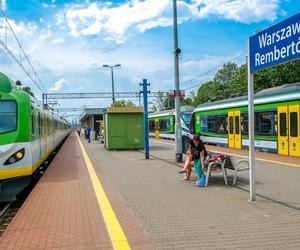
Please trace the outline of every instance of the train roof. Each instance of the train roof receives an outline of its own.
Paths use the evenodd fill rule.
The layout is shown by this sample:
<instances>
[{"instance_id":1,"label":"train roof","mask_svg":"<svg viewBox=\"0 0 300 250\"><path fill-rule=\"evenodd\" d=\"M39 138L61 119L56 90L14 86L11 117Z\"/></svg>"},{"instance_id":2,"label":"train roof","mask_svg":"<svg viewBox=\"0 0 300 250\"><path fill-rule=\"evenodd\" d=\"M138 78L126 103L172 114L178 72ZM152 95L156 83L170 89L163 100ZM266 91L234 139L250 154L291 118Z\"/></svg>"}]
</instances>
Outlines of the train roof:
<instances>
[{"instance_id":1,"label":"train roof","mask_svg":"<svg viewBox=\"0 0 300 250\"><path fill-rule=\"evenodd\" d=\"M271 88L262 90L254 94L254 105L287 101L300 100L300 82L297 83L281 85L281 86ZM237 97L224 100L221 100L213 102L207 102L196 107L195 112L200 111L204 111L221 109L239 107L248 105L248 95Z\"/></svg>"},{"instance_id":2,"label":"train roof","mask_svg":"<svg viewBox=\"0 0 300 250\"><path fill-rule=\"evenodd\" d=\"M149 113L148 117L150 118L154 117L163 116L171 115L175 115L175 109L167 109L169 110L154 111L156 112ZM180 109L181 113L182 112L192 113L194 111L194 107L190 106L181 106Z\"/></svg>"},{"instance_id":3,"label":"train roof","mask_svg":"<svg viewBox=\"0 0 300 250\"><path fill-rule=\"evenodd\" d=\"M0 72L0 92L9 93L13 90L11 89L15 89L19 90L19 89L15 82L8 77L4 74ZM46 109L39 100L32 96L27 93L30 99L30 103L35 106L46 111L58 119L70 125L70 123L64 118L55 114L53 110L49 109ZM21 92L21 89L20 90Z\"/></svg>"},{"instance_id":4,"label":"train roof","mask_svg":"<svg viewBox=\"0 0 300 250\"><path fill-rule=\"evenodd\" d=\"M10 90L15 87L16 87L16 85L12 80L2 73L0 71L0 92L8 93L12 91Z\"/></svg>"}]
</instances>

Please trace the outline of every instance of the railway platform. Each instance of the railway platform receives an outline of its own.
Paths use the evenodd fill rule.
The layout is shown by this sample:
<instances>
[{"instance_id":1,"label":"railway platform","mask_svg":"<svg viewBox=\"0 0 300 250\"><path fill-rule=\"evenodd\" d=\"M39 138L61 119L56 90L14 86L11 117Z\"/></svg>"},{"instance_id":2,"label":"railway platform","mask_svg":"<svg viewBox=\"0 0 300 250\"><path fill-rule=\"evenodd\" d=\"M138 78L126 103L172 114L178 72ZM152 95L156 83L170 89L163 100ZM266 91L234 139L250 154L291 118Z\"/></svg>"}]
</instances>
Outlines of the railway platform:
<instances>
[{"instance_id":1,"label":"railway platform","mask_svg":"<svg viewBox=\"0 0 300 250\"><path fill-rule=\"evenodd\" d=\"M142 151L108 151L98 142L88 143L73 133L63 146L41 179L0 239L0 249L116 249L196 249L299 249L300 243L300 168L272 162L257 161L257 202L248 202L248 173L239 174L237 186L225 186L220 175L212 178L208 188L195 188L192 181L180 181L181 176L178 171L182 165L174 163L174 145L168 142L150 140L150 160L145 160ZM120 227L124 234L120 233Z\"/></svg>"},{"instance_id":2,"label":"railway platform","mask_svg":"<svg viewBox=\"0 0 300 250\"><path fill-rule=\"evenodd\" d=\"M132 249L151 249L147 239L143 231L139 226L117 192L112 185L100 172L96 173L77 135L73 133L69 137L56 156L41 179L37 184L0 239L0 249L121 249L128 249L129 244ZM106 195L110 197L108 202ZM101 174L101 184L99 180Z\"/></svg>"}]
</instances>

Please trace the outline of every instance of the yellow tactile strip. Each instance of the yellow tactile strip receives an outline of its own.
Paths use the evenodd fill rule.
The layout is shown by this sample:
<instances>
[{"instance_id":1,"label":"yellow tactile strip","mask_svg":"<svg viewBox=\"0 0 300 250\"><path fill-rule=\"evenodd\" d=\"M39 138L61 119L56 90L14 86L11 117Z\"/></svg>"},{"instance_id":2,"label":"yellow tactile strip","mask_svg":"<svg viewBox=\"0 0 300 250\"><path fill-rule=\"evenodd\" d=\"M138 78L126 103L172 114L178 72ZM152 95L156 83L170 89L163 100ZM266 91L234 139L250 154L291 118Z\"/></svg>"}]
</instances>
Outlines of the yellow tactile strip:
<instances>
[{"instance_id":1,"label":"yellow tactile strip","mask_svg":"<svg viewBox=\"0 0 300 250\"><path fill-rule=\"evenodd\" d=\"M113 245L114 249L123 249L121 250L131 249L128 242L124 232L115 214L107 197L100 181L98 178L91 161L88 156L80 140L78 139L85 161L92 183L97 199L102 214Z\"/></svg>"}]
</instances>

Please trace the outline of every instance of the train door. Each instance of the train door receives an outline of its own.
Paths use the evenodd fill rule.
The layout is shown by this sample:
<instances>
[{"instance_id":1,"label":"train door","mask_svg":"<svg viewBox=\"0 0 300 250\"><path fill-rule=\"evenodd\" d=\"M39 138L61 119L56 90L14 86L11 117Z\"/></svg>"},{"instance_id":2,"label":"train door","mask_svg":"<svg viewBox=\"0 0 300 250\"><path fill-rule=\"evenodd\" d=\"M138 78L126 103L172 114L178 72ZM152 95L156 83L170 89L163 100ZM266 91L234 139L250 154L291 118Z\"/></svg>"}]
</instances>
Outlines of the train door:
<instances>
[{"instance_id":1,"label":"train door","mask_svg":"<svg viewBox=\"0 0 300 250\"><path fill-rule=\"evenodd\" d=\"M159 119L157 118L155 118L155 138L159 138L160 134L159 136Z\"/></svg>"},{"instance_id":2,"label":"train door","mask_svg":"<svg viewBox=\"0 0 300 250\"><path fill-rule=\"evenodd\" d=\"M228 147L230 148L234 148L235 146L235 138L234 129L235 131L234 126L234 113L235 112L232 111L228 112Z\"/></svg>"},{"instance_id":3,"label":"train door","mask_svg":"<svg viewBox=\"0 0 300 250\"><path fill-rule=\"evenodd\" d=\"M234 111L234 118L235 136L234 134L235 138L235 148L240 149L242 148L242 143L241 128L240 123L241 125L241 112L239 111Z\"/></svg>"},{"instance_id":4,"label":"train door","mask_svg":"<svg viewBox=\"0 0 300 250\"><path fill-rule=\"evenodd\" d=\"M228 144L229 148L235 148L240 149L242 146L241 125L240 127L241 121L241 112L239 111L232 111L228 112Z\"/></svg>"},{"instance_id":5,"label":"train door","mask_svg":"<svg viewBox=\"0 0 300 250\"><path fill-rule=\"evenodd\" d=\"M294 156L300 156L300 125L300 115L299 117L300 109L300 105L291 105L288 107L289 115L289 155Z\"/></svg>"},{"instance_id":6,"label":"train door","mask_svg":"<svg viewBox=\"0 0 300 250\"><path fill-rule=\"evenodd\" d=\"M41 119L41 115L39 111L38 114L38 136L39 140L38 138L39 142L39 159L41 159L42 155L42 135L41 130L42 132L41 126L41 122L42 124Z\"/></svg>"},{"instance_id":7,"label":"train door","mask_svg":"<svg viewBox=\"0 0 300 250\"><path fill-rule=\"evenodd\" d=\"M278 153L284 155L289 155L289 130L288 126L289 124L288 117L289 119L288 112L288 107L286 106L282 106L278 107L278 149Z\"/></svg>"},{"instance_id":8,"label":"train door","mask_svg":"<svg viewBox=\"0 0 300 250\"><path fill-rule=\"evenodd\" d=\"M46 155L48 153L47 136L48 136L47 129L48 125L47 114L45 113L43 117L44 118L43 123L43 130L44 146L44 151Z\"/></svg>"}]
</instances>

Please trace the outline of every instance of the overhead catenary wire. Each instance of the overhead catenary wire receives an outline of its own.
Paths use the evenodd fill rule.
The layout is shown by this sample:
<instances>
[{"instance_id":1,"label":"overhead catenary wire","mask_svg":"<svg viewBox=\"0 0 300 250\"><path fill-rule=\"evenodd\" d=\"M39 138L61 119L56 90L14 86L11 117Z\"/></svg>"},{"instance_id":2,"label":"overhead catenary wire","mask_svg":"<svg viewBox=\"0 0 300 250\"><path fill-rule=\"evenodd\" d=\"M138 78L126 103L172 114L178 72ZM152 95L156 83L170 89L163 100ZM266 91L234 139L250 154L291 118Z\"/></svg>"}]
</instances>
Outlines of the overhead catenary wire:
<instances>
[{"instance_id":1,"label":"overhead catenary wire","mask_svg":"<svg viewBox=\"0 0 300 250\"><path fill-rule=\"evenodd\" d=\"M183 82L182 85L184 85L193 81L200 78L200 77L204 76L221 68L224 64L224 63L221 64L207 71L200 74L193 78ZM228 62L236 61L238 59L246 55L246 51L244 51L244 52L233 58L227 61ZM191 86L184 89L182 90L188 90L198 87L203 84L202 81L199 85L199 83Z\"/></svg>"},{"instance_id":2,"label":"overhead catenary wire","mask_svg":"<svg viewBox=\"0 0 300 250\"><path fill-rule=\"evenodd\" d=\"M20 67L31 80L38 88L42 93L47 93L47 90L43 84L36 71L30 61L24 49L16 35L11 25L2 8L0 7L1 12L3 17L4 17L6 25L6 32L5 36L6 40L4 43L0 38L0 44L7 52ZM7 26L8 26L14 37L19 47L20 51L20 57L18 60L18 58L8 46L7 35ZM28 65L28 69L26 69L22 63L22 53L25 58ZM33 76L29 71L29 67L33 73Z\"/></svg>"}]
</instances>

